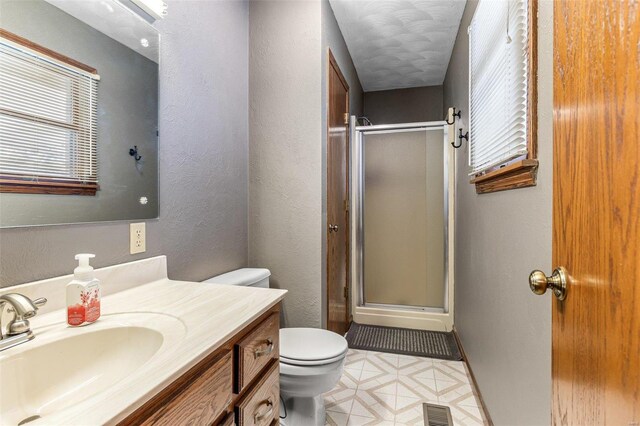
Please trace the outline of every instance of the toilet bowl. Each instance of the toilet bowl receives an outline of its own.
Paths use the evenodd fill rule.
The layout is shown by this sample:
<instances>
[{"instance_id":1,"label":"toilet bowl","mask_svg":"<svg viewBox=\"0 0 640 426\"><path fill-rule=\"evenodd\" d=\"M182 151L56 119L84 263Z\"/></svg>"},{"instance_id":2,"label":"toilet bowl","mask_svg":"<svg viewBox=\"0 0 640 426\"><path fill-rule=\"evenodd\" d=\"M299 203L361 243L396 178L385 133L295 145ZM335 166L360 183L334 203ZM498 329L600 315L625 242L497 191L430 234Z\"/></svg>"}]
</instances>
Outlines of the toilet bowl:
<instances>
[{"instance_id":1,"label":"toilet bowl","mask_svg":"<svg viewBox=\"0 0 640 426\"><path fill-rule=\"evenodd\" d=\"M334 388L341 376L348 347L345 338L328 330L309 328L285 328L280 330L280 391L284 410L280 413L283 418L280 424L289 425L325 425L325 409L322 394Z\"/></svg>"},{"instance_id":2,"label":"toilet bowl","mask_svg":"<svg viewBox=\"0 0 640 426\"><path fill-rule=\"evenodd\" d=\"M293 426L304 425L316 425L321 426L325 424L325 409L322 394L334 388L341 376L348 347L346 339L340 335L324 329L306 328L282 328L280 332L279 344L280 362L281 425ZM244 268L211 278L203 282L215 284L252 286L268 288L270 272L268 269Z\"/></svg>"}]
</instances>

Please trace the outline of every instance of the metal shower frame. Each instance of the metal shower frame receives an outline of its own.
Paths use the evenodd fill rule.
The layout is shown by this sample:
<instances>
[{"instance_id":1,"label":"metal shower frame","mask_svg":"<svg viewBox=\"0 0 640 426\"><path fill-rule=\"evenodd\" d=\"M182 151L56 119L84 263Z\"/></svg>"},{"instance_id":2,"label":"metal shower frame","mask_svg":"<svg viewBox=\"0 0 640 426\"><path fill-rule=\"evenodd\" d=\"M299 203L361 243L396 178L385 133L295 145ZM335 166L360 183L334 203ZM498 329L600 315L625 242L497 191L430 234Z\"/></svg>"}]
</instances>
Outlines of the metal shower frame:
<instances>
[{"instance_id":1,"label":"metal shower frame","mask_svg":"<svg viewBox=\"0 0 640 426\"><path fill-rule=\"evenodd\" d=\"M420 122L384 125L357 126L355 117L351 118L352 139L354 142L352 162L352 169L355 178L354 187L355 246L354 273L357 290L356 306L363 307L386 308L399 310L441 313L448 313L449 301L449 234L450 230L449 203L449 169L452 165L453 158L448 149L448 141L449 125L444 121ZM364 192L364 135L421 131L428 131L431 130L443 130L443 143L445 147L443 157L444 170L443 174L444 184L444 215L445 219L444 234L444 242L445 260L443 265L444 271L444 294L443 307L428 307L372 303L365 303L364 290Z\"/></svg>"}]
</instances>

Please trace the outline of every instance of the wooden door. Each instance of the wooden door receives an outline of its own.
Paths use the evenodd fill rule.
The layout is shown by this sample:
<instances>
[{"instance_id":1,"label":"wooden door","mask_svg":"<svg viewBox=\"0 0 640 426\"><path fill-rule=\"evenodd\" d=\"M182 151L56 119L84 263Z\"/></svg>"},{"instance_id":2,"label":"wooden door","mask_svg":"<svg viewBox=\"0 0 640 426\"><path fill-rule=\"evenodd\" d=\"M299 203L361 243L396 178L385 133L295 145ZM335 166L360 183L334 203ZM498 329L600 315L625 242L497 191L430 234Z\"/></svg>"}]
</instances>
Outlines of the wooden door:
<instances>
[{"instance_id":1,"label":"wooden door","mask_svg":"<svg viewBox=\"0 0 640 426\"><path fill-rule=\"evenodd\" d=\"M640 6L632 0L609 0L585 1L563 0L554 2L554 161L553 258L554 266L564 266L568 274L568 289L565 301L553 300L552 345L552 415L554 424L591 425L639 425L640 421L640 144L639 136L640 116Z\"/></svg>"},{"instance_id":2,"label":"wooden door","mask_svg":"<svg viewBox=\"0 0 640 426\"><path fill-rule=\"evenodd\" d=\"M347 203L349 198L348 172L349 156L349 128L348 124L349 110L349 87L338 66L330 50L329 52L328 80L327 131L327 289L327 328L340 334L344 334L347 330L349 325L349 312L348 297L349 280L348 276L349 264L349 234L348 207Z\"/></svg>"}]
</instances>

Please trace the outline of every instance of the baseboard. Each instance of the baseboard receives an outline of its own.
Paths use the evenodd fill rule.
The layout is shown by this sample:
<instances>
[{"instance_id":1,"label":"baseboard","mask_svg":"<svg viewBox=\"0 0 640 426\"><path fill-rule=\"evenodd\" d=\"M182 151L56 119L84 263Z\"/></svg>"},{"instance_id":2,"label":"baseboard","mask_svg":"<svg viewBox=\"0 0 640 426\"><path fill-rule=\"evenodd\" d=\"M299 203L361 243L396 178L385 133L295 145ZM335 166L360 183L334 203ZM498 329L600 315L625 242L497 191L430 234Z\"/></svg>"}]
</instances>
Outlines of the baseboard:
<instances>
[{"instance_id":1,"label":"baseboard","mask_svg":"<svg viewBox=\"0 0 640 426\"><path fill-rule=\"evenodd\" d=\"M481 404L481 411L483 415L485 423L493 426L494 424L487 409L477 382L472 369L469 363L468 359L461 341L456 329L454 325L452 330L457 343L461 353L464 362L465 362L478 397L479 401Z\"/></svg>"}]
</instances>

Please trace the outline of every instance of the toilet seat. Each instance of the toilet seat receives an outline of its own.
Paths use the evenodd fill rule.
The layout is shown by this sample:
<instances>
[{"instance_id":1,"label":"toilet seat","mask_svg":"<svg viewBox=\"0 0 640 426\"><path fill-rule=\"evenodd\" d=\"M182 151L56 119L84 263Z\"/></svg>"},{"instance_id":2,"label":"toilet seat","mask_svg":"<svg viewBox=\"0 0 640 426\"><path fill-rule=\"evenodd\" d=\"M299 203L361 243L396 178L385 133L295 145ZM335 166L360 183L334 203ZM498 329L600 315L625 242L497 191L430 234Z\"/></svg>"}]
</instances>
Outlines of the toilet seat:
<instances>
[{"instance_id":1,"label":"toilet seat","mask_svg":"<svg viewBox=\"0 0 640 426\"><path fill-rule=\"evenodd\" d=\"M280 358L280 362L285 364L297 366L316 366L329 364L340 360L344 357L344 353L340 355L332 358L320 360L313 360L307 361L301 360L291 359L281 356Z\"/></svg>"},{"instance_id":2,"label":"toilet seat","mask_svg":"<svg viewBox=\"0 0 640 426\"><path fill-rule=\"evenodd\" d=\"M344 358L348 349L348 345L345 338L333 332L324 329L308 328L285 328L280 330L280 362L291 365L304 366L316 366L334 363Z\"/></svg>"}]
</instances>

